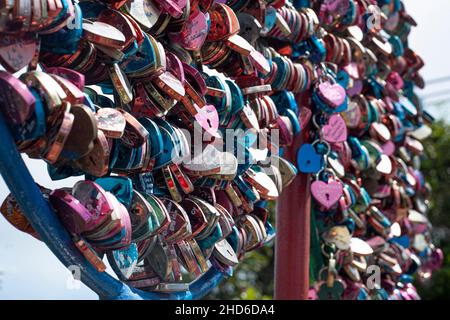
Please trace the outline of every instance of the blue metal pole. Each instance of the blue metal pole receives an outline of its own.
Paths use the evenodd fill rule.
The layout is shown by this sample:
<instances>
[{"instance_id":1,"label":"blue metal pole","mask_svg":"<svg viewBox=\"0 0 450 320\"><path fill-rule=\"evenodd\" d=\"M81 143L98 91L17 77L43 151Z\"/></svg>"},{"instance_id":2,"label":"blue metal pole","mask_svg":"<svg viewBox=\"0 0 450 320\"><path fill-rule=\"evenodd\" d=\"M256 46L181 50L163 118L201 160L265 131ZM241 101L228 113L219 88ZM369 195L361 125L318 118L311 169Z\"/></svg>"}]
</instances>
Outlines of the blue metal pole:
<instances>
[{"instance_id":1,"label":"blue metal pole","mask_svg":"<svg viewBox=\"0 0 450 320\"><path fill-rule=\"evenodd\" d=\"M75 246L70 236L57 217L48 203L43 197L38 187L34 181L17 149L8 127L2 114L0 112L0 172L5 182L17 201L23 212L42 240L65 266L78 266L81 271L81 281L99 295L100 299L200 299L221 282L224 275L213 267L201 277L192 283L188 292L159 293L146 292L132 288L114 278L105 272L98 272L82 255Z\"/></svg>"}]
</instances>

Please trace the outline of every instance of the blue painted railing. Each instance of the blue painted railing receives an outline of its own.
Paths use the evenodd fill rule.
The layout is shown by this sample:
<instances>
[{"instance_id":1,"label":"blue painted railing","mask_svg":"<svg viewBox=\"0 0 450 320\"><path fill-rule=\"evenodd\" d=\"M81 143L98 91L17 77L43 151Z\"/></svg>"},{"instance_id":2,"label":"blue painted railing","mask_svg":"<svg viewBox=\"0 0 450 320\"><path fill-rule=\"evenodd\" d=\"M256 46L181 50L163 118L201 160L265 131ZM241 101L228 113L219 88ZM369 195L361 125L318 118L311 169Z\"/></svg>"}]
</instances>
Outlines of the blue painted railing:
<instances>
[{"instance_id":1,"label":"blue painted railing","mask_svg":"<svg viewBox=\"0 0 450 320\"><path fill-rule=\"evenodd\" d=\"M70 236L57 217L53 210L45 200L30 173L17 149L8 127L2 114L0 112L0 172L6 184L15 197L25 215L42 240L65 266L78 266L81 271L81 281L98 294L100 299L130 299L137 300L144 299L151 300L164 299L183 300L200 299L217 286L225 275L213 267L198 279L190 284L188 291L167 293L147 292L130 287L105 272L98 272L82 255L75 246Z\"/></svg>"}]
</instances>

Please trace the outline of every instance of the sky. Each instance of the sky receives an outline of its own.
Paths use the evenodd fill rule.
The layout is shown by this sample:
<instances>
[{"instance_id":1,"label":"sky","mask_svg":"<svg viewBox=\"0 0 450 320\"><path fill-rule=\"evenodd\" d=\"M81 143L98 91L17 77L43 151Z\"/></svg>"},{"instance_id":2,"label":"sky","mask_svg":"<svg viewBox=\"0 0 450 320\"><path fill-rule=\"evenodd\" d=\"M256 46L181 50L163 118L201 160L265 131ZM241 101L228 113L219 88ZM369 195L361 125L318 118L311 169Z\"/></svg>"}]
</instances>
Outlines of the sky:
<instances>
[{"instance_id":1,"label":"sky","mask_svg":"<svg viewBox=\"0 0 450 320\"><path fill-rule=\"evenodd\" d=\"M431 81L435 79L446 77L450 77L450 42L448 41L450 34L450 24L446 21L450 12L450 1L446 0L435 0L431 1L413 0L404 1L407 10L414 18L418 22L418 26L412 30L409 40L410 47L418 53L425 61L425 66L420 73L426 81ZM438 119L443 118L450 123L450 115L449 111L450 103L450 81L434 84L430 84L423 90L417 90L418 94L424 98L424 103L425 109ZM437 95L436 93L448 91L445 95Z\"/></svg>"},{"instance_id":2,"label":"sky","mask_svg":"<svg viewBox=\"0 0 450 320\"><path fill-rule=\"evenodd\" d=\"M0 299L98 299L97 295L81 283L73 283L70 273L45 245L28 235L14 229L4 218L0 216ZM448 41L450 34L450 24L445 22L450 12L450 0L440 0L427 1L420 0L405 0L405 4L408 11L418 22L418 27L413 29L410 39L410 46L421 55L426 64L421 74L427 80L445 77L450 77L450 41ZM425 108L437 118L443 117L450 122L449 102L441 102L441 97L450 98L450 81L448 82L428 86L425 90L417 92L422 96L435 96L431 99L427 97ZM37 182L52 189L73 185L78 179L71 179L55 182L48 177L44 161L25 159L31 173ZM9 192L1 177L0 180L0 204L9 193ZM434 93L449 90L447 95L436 97ZM109 267L107 271L112 272Z\"/></svg>"}]
</instances>

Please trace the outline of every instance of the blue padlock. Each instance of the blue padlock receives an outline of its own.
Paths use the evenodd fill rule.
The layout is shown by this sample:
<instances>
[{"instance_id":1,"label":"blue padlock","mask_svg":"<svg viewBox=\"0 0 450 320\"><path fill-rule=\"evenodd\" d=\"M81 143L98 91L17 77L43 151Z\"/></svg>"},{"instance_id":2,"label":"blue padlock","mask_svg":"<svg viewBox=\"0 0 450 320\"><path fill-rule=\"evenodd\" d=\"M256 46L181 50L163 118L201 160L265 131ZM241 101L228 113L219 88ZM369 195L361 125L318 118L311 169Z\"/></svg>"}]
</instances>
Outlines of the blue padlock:
<instances>
[{"instance_id":1,"label":"blue padlock","mask_svg":"<svg viewBox=\"0 0 450 320\"><path fill-rule=\"evenodd\" d=\"M163 127L159 127L162 137L163 144L163 148L161 152L158 156L155 157L155 164L154 169L159 169L172 163L172 155L175 144L176 143L174 139L170 134L167 129Z\"/></svg>"},{"instance_id":2,"label":"blue padlock","mask_svg":"<svg viewBox=\"0 0 450 320\"><path fill-rule=\"evenodd\" d=\"M135 157L130 167L131 170L135 169L139 169L142 168L142 163L143 157L142 159L143 154L146 150L142 147L144 146L140 146L136 148L134 148L136 155L135 153Z\"/></svg>"},{"instance_id":3,"label":"blue padlock","mask_svg":"<svg viewBox=\"0 0 450 320\"><path fill-rule=\"evenodd\" d=\"M81 9L78 3L73 3L75 14L73 20L69 21L66 27L63 28L54 33L46 35L41 35L41 50L50 52L58 54L73 54L78 48L79 44L82 34L82 21L83 17ZM61 13L67 13L68 6L66 1L72 1L70 0L62 0L63 8Z\"/></svg>"},{"instance_id":4,"label":"blue padlock","mask_svg":"<svg viewBox=\"0 0 450 320\"><path fill-rule=\"evenodd\" d=\"M239 244L239 231L236 226L233 226L232 231L226 238L229 243L235 252L237 252Z\"/></svg>"},{"instance_id":5,"label":"blue padlock","mask_svg":"<svg viewBox=\"0 0 450 320\"><path fill-rule=\"evenodd\" d=\"M87 19L96 19L104 9L108 9L105 3L94 1L83 1L79 3L81 9L83 13L83 17Z\"/></svg>"},{"instance_id":6,"label":"blue padlock","mask_svg":"<svg viewBox=\"0 0 450 320\"><path fill-rule=\"evenodd\" d=\"M389 240L391 242L392 242L396 243L405 248L409 248L411 244L410 238L406 235L404 235L400 237L395 237Z\"/></svg>"},{"instance_id":7,"label":"blue padlock","mask_svg":"<svg viewBox=\"0 0 450 320\"><path fill-rule=\"evenodd\" d=\"M267 243L274 239L276 234L275 229L269 221L267 220L265 223L265 227L267 236L265 244L266 243Z\"/></svg>"},{"instance_id":8,"label":"blue padlock","mask_svg":"<svg viewBox=\"0 0 450 320\"><path fill-rule=\"evenodd\" d=\"M284 90L271 95L270 97L275 104L277 108L278 112L279 111L286 109L290 109L296 113L298 113L298 105L295 99L295 98L294 94L290 91Z\"/></svg>"},{"instance_id":9,"label":"blue padlock","mask_svg":"<svg viewBox=\"0 0 450 320\"><path fill-rule=\"evenodd\" d=\"M139 49L139 46L136 40L135 40L123 51L124 55L123 58L119 61L116 62L120 62L129 57L136 55Z\"/></svg>"},{"instance_id":10,"label":"blue padlock","mask_svg":"<svg viewBox=\"0 0 450 320\"><path fill-rule=\"evenodd\" d=\"M311 61L315 64L319 64L320 62L324 61L327 53L326 49L322 41L321 41L315 36L311 36L306 42L308 43L309 47L310 56L309 57Z\"/></svg>"},{"instance_id":11,"label":"blue padlock","mask_svg":"<svg viewBox=\"0 0 450 320\"><path fill-rule=\"evenodd\" d=\"M342 70L341 70L337 73L336 78L336 82L342 86L343 88L347 88L350 80L350 76L349 75L346 71Z\"/></svg>"},{"instance_id":12,"label":"blue padlock","mask_svg":"<svg viewBox=\"0 0 450 320\"><path fill-rule=\"evenodd\" d=\"M346 13L342 19L342 25L350 25L353 23L355 15L356 15L356 3L353 1L349 1L349 8Z\"/></svg>"},{"instance_id":13,"label":"blue padlock","mask_svg":"<svg viewBox=\"0 0 450 320\"><path fill-rule=\"evenodd\" d=\"M415 105L407 98L403 96L399 98L399 103L407 115L411 117L416 117L417 115L417 109Z\"/></svg>"},{"instance_id":14,"label":"blue padlock","mask_svg":"<svg viewBox=\"0 0 450 320\"><path fill-rule=\"evenodd\" d=\"M47 170L50 177L53 181L62 180L70 177L77 176L81 176L85 173L84 172L73 167L68 165L64 165L57 167L47 164Z\"/></svg>"},{"instance_id":15,"label":"blue padlock","mask_svg":"<svg viewBox=\"0 0 450 320\"><path fill-rule=\"evenodd\" d=\"M232 100L232 109L231 113L233 114L238 112L242 110L243 109L245 104L243 95L241 89L236 84L236 83L227 79L225 81L227 84L231 92Z\"/></svg>"},{"instance_id":16,"label":"blue padlock","mask_svg":"<svg viewBox=\"0 0 450 320\"><path fill-rule=\"evenodd\" d=\"M384 87L384 86L379 83L373 76L369 76L366 82L367 84L372 90L373 95L378 99L381 99L383 96L382 91L383 93Z\"/></svg>"},{"instance_id":17,"label":"blue padlock","mask_svg":"<svg viewBox=\"0 0 450 320\"><path fill-rule=\"evenodd\" d=\"M303 144L297 153L297 166L300 171L304 173L318 173L322 169L324 162L323 156L316 152L315 147L311 144Z\"/></svg>"},{"instance_id":18,"label":"blue padlock","mask_svg":"<svg viewBox=\"0 0 450 320\"><path fill-rule=\"evenodd\" d=\"M344 220L342 224L347 227L348 231L349 229L350 234L353 234L355 230L356 226L356 225L355 221L351 218L346 218L348 219Z\"/></svg>"},{"instance_id":19,"label":"blue padlock","mask_svg":"<svg viewBox=\"0 0 450 320\"><path fill-rule=\"evenodd\" d=\"M255 163L255 160L248 148L247 146L242 146L242 144L239 148L237 145L239 142L236 145L235 149L235 153L234 153L240 162L238 165L237 172L238 175L241 175ZM239 153L243 152L242 153L244 154L237 154Z\"/></svg>"},{"instance_id":20,"label":"blue padlock","mask_svg":"<svg viewBox=\"0 0 450 320\"><path fill-rule=\"evenodd\" d=\"M146 69L150 65L154 65L156 59L155 50L153 47L148 35L144 34L144 38L142 42L140 47L138 48L137 53L126 58L120 63L120 67L123 69L126 74L129 73L138 72Z\"/></svg>"},{"instance_id":21,"label":"blue padlock","mask_svg":"<svg viewBox=\"0 0 450 320\"><path fill-rule=\"evenodd\" d=\"M144 117L143 117L137 120L144 126L144 127L149 133L148 138L149 136L150 143L151 157L154 158L160 154L162 152L163 148L163 141L161 132L157 124L152 120L148 118Z\"/></svg>"},{"instance_id":22,"label":"blue padlock","mask_svg":"<svg viewBox=\"0 0 450 320\"><path fill-rule=\"evenodd\" d=\"M41 137L45 134L46 130L46 116L44 106L40 96L34 88L29 87L30 92L32 93L35 99L35 103L34 112L29 120L22 124L18 126L12 126L11 131L13 136L16 141L24 141L36 139Z\"/></svg>"},{"instance_id":23,"label":"blue padlock","mask_svg":"<svg viewBox=\"0 0 450 320\"><path fill-rule=\"evenodd\" d=\"M96 179L95 182L99 185L106 191L111 192L127 209L130 208L133 196L133 188L131 179L127 177L117 176L113 176L109 177L104 177Z\"/></svg>"},{"instance_id":24,"label":"blue padlock","mask_svg":"<svg viewBox=\"0 0 450 320\"><path fill-rule=\"evenodd\" d=\"M272 88L279 89L281 89L281 84L285 78L287 74L287 70L288 66L286 62L280 57L277 57L273 58L273 60L274 64L275 62L278 68L277 69L276 75L274 79L271 84Z\"/></svg>"},{"instance_id":25,"label":"blue padlock","mask_svg":"<svg viewBox=\"0 0 450 320\"><path fill-rule=\"evenodd\" d=\"M113 101L109 98L103 95L98 95L97 100L97 104L103 108L114 108L116 107Z\"/></svg>"},{"instance_id":26,"label":"blue padlock","mask_svg":"<svg viewBox=\"0 0 450 320\"><path fill-rule=\"evenodd\" d=\"M220 240L223 236L223 233L219 223L217 223L210 234L205 238L200 240L196 240L203 253L205 254L211 251L214 247L216 242Z\"/></svg>"},{"instance_id":27,"label":"blue padlock","mask_svg":"<svg viewBox=\"0 0 450 320\"><path fill-rule=\"evenodd\" d=\"M369 295L369 293L363 288L362 287L359 291L359 293L357 297L357 300L361 300L364 301L368 299Z\"/></svg>"},{"instance_id":28,"label":"blue padlock","mask_svg":"<svg viewBox=\"0 0 450 320\"><path fill-rule=\"evenodd\" d=\"M153 174L150 172L144 172L146 173L142 173L134 175L132 179L133 188L139 192L143 193L144 194L152 194L154 189L154 181Z\"/></svg>"},{"instance_id":29,"label":"blue padlock","mask_svg":"<svg viewBox=\"0 0 450 320\"><path fill-rule=\"evenodd\" d=\"M173 147L171 157L172 155L172 162L176 159L180 159L180 157L183 157L183 150L181 141L176 130L169 122L164 120L161 118L155 118L154 120L157 125L161 128L163 128L167 130L171 137L173 142Z\"/></svg>"},{"instance_id":30,"label":"blue padlock","mask_svg":"<svg viewBox=\"0 0 450 320\"><path fill-rule=\"evenodd\" d=\"M138 262L138 258L139 254L138 249L136 243L132 242L129 247L122 249L112 251L108 251L107 254L108 261L110 265L120 280L127 280L132 273L134 268Z\"/></svg>"},{"instance_id":31,"label":"blue padlock","mask_svg":"<svg viewBox=\"0 0 450 320\"><path fill-rule=\"evenodd\" d=\"M257 196L254 192L251 186L239 175L233 181L246 198L250 201L253 202L257 201Z\"/></svg>"},{"instance_id":32,"label":"blue padlock","mask_svg":"<svg viewBox=\"0 0 450 320\"><path fill-rule=\"evenodd\" d=\"M124 170L129 170L131 167L134 161L136 154L136 150L133 148L131 148L123 143L119 140L116 141L116 142L118 150L117 160L115 161L113 169Z\"/></svg>"},{"instance_id":33,"label":"blue padlock","mask_svg":"<svg viewBox=\"0 0 450 320\"><path fill-rule=\"evenodd\" d=\"M288 117L291 122L293 131L294 136L295 135L299 134L301 130L300 123L298 119L298 117L294 111L290 109L284 109L279 112L280 116L281 115Z\"/></svg>"},{"instance_id":34,"label":"blue padlock","mask_svg":"<svg viewBox=\"0 0 450 320\"><path fill-rule=\"evenodd\" d=\"M268 32L275 26L276 22L276 16L277 12L276 9L270 6L268 8L267 6L265 13L264 26L264 30Z\"/></svg>"}]
</instances>

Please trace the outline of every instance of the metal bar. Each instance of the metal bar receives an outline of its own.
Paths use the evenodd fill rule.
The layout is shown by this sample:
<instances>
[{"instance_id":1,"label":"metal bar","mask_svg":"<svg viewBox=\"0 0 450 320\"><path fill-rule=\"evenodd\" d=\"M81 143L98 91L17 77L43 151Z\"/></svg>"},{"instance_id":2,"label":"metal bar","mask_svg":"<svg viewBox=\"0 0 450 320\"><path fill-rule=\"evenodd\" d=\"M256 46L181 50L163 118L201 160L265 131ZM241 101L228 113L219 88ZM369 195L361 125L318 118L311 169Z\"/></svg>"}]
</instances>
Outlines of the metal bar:
<instances>
[{"instance_id":1,"label":"metal bar","mask_svg":"<svg viewBox=\"0 0 450 320\"><path fill-rule=\"evenodd\" d=\"M276 239L275 264L275 299L280 300L304 300L308 298L309 282L309 270L310 228L310 205L311 201L310 190L310 179L309 175L299 173L295 180L282 193L281 197L279 198L276 223L277 234ZM293 145L285 151L286 159L295 164L297 151L304 139L304 133L302 133L296 139Z\"/></svg>"},{"instance_id":2,"label":"metal bar","mask_svg":"<svg viewBox=\"0 0 450 320\"><path fill-rule=\"evenodd\" d=\"M17 149L3 116L0 113L0 135L2 142L0 145L0 171L9 189L14 195L23 212L30 222L34 229L51 250L66 267L75 265L81 268L81 280L89 287L101 296L115 296L120 292L121 286L119 282L110 280L107 274L96 271L84 258L75 247L71 238L43 197L38 187L34 181Z\"/></svg>"},{"instance_id":3,"label":"metal bar","mask_svg":"<svg viewBox=\"0 0 450 320\"><path fill-rule=\"evenodd\" d=\"M224 274L223 274L213 267L211 267L207 272L198 279L190 284L188 291L166 293L152 292L147 292L129 287L124 285L121 292L118 296L107 299L122 300L134 300L138 299L153 300L192 300L201 299L220 283L224 279Z\"/></svg>"},{"instance_id":4,"label":"metal bar","mask_svg":"<svg viewBox=\"0 0 450 320\"><path fill-rule=\"evenodd\" d=\"M8 127L2 114L0 112L0 137L2 141L0 145L0 172L9 189L15 197L24 214L42 240L65 266L78 266L81 271L81 281L99 295L100 299L195 299L203 297L223 279L224 275L214 268L211 269L191 284L189 292L156 293L146 292L132 288L114 278L106 272L98 272L81 254L74 245L70 236L59 220L54 212L45 199L34 181L17 149Z\"/></svg>"}]
</instances>

